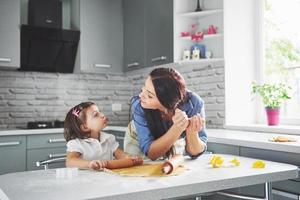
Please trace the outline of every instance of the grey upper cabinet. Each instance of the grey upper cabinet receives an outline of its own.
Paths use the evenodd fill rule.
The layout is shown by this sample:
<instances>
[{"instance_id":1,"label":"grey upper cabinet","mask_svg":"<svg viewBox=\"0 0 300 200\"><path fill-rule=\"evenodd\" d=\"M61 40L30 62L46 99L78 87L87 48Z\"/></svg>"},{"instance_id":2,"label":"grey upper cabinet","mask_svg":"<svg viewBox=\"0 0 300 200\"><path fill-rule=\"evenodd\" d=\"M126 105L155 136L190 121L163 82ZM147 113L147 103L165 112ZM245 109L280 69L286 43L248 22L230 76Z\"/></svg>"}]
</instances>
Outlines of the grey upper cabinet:
<instances>
[{"instance_id":1,"label":"grey upper cabinet","mask_svg":"<svg viewBox=\"0 0 300 200\"><path fill-rule=\"evenodd\" d=\"M72 8L79 8L79 16L72 18L72 20L78 21L72 24L77 24L78 28L81 32L79 50L77 55L78 59L76 65L75 70L78 71L78 70L88 72L121 72L123 65L123 27L122 4L122 0L81 0L76 2L80 5L78 6L72 5ZM76 14L76 10L72 13ZM75 0L72 4L76 3Z\"/></svg>"},{"instance_id":2,"label":"grey upper cabinet","mask_svg":"<svg viewBox=\"0 0 300 200\"><path fill-rule=\"evenodd\" d=\"M145 11L144 0L123 0L124 32L124 61L125 69L128 68L128 69L138 67L143 67L146 65L145 44L144 35L145 37L145 29L144 25L145 17L144 13Z\"/></svg>"},{"instance_id":3,"label":"grey upper cabinet","mask_svg":"<svg viewBox=\"0 0 300 200\"><path fill-rule=\"evenodd\" d=\"M145 11L146 15L145 20L146 18L146 26L145 30L146 36L147 66L151 66L164 64L173 62L173 0L146 0L146 9Z\"/></svg>"},{"instance_id":4,"label":"grey upper cabinet","mask_svg":"<svg viewBox=\"0 0 300 200\"><path fill-rule=\"evenodd\" d=\"M124 59L125 71L130 69L153 66L173 62L173 0L123 0L124 26Z\"/></svg>"},{"instance_id":5,"label":"grey upper cabinet","mask_svg":"<svg viewBox=\"0 0 300 200\"><path fill-rule=\"evenodd\" d=\"M16 68L20 67L20 0L2 0L0 3L0 67Z\"/></svg>"}]
</instances>

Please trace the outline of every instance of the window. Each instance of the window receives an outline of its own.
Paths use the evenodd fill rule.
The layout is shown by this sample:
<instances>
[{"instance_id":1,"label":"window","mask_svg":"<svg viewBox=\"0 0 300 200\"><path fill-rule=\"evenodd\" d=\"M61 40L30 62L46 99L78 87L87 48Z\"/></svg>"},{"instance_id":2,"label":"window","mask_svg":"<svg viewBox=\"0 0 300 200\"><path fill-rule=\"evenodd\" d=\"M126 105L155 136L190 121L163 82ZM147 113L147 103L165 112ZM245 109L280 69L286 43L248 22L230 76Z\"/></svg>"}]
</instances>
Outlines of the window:
<instances>
[{"instance_id":1,"label":"window","mask_svg":"<svg viewBox=\"0 0 300 200\"><path fill-rule=\"evenodd\" d=\"M263 0L263 7L262 23L263 27L262 30L263 46L263 70L260 71L264 74L259 75L263 78L263 82L282 82L286 83L292 87L291 95L292 99L285 102L281 110L281 124L294 125L300 125L300 27L299 23L300 15L300 0L290 0L286 1L278 0Z\"/></svg>"}]
</instances>

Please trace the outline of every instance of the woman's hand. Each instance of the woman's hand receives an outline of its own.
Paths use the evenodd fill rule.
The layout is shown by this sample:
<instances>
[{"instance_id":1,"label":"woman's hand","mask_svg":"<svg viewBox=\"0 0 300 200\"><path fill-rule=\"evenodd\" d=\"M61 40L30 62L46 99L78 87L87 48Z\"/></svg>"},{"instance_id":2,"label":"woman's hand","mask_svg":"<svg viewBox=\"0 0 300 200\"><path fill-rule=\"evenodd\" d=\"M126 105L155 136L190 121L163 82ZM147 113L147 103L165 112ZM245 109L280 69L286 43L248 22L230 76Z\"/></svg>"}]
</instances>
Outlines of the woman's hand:
<instances>
[{"instance_id":1,"label":"woman's hand","mask_svg":"<svg viewBox=\"0 0 300 200\"><path fill-rule=\"evenodd\" d=\"M180 109L177 108L175 111L175 113L173 117L172 116L173 125L174 125L183 132L187 128L189 124L189 120L185 112L180 110Z\"/></svg>"},{"instance_id":2,"label":"woman's hand","mask_svg":"<svg viewBox=\"0 0 300 200\"><path fill-rule=\"evenodd\" d=\"M89 169L97 170L101 170L107 166L108 161L104 160L103 161L101 160L92 160L89 164Z\"/></svg>"},{"instance_id":3,"label":"woman's hand","mask_svg":"<svg viewBox=\"0 0 300 200\"><path fill-rule=\"evenodd\" d=\"M189 124L186 130L186 134L198 134L199 131L202 130L203 127L205 123L205 121L203 117L202 119L200 115L195 115L189 119Z\"/></svg>"}]
</instances>

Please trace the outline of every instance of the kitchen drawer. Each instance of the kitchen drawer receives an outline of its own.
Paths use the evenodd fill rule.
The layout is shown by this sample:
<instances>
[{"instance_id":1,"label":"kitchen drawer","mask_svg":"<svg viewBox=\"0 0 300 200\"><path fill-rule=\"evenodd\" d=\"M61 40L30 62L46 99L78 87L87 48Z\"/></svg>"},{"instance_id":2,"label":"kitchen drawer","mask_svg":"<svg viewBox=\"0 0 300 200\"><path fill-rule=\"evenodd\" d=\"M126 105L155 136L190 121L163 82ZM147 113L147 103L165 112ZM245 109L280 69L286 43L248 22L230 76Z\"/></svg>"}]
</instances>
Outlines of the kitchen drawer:
<instances>
[{"instance_id":1,"label":"kitchen drawer","mask_svg":"<svg viewBox=\"0 0 300 200\"><path fill-rule=\"evenodd\" d=\"M26 136L1 136L0 139L0 174L3 174L12 172L25 171L26 167Z\"/></svg>"},{"instance_id":2,"label":"kitchen drawer","mask_svg":"<svg viewBox=\"0 0 300 200\"><path fill-rule=\"evenodd\" d=\"M299 182L292 180L287 180L285 181L281 181L272 183L272 187L273 189L277 189L283 191L289 192L295 194L300 195L300 182Z\"/></svg>"},{"instance_id":3,"label":"kitchen drawer","mask_svg":"<svg viewBox=\"0 0 300 200\"><path fill-rule=\"evenodd\" d=\"M239 147L237 146L222 144L216 143L212 143L208 142L207 149L207 150L212 152L213 153L228 154L235 155L239 155Z\"/></svg>"},{"instance_id":4,"label":"kitchen drawer","mask_svg":"<svg viewBox=\"0 0 300 200\"><path fill-rule=\"evenodd\" d=\"M59 134L51 134L37 135L33 135L27 136L27 149L41 148L56 147L66 147L66 141L62 133L57 133Z\"/></svg>"},{"instance_id":5,"label":"kitchen drawer","mask_svg":"<svg viewBox=\"0 0 300 200\"><path fill-rule=\"evenodd\" d=\"M27 150L27 170L34 170L43 169L43 167L36 167L36 162L38 161L45 160L51 158L53 158L62 157L66 155L66 147L62 147L58 148L51 148L35 149L31 149ZM56 168L65 167L65 162L60 162L62 163L57 163L51 164L50 168Z\"/></svg>"}]
</instances>

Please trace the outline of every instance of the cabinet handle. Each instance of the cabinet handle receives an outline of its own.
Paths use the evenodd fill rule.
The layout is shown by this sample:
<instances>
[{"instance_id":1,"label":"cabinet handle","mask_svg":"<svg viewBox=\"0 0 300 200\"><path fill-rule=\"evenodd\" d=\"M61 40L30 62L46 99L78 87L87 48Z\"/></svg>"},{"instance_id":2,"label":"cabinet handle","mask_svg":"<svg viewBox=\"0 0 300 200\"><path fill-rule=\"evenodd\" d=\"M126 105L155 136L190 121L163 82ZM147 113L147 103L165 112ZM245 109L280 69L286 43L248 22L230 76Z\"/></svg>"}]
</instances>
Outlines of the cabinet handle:
<instances>
[{"instance_id":1,"label":"cabinet handle","mask_svg":"<svg viewBox=\"0 0 300 200\"><path fill-rule=\"evenodd\" d=\"M295 194L280 190L276 189L272 189L272 194L278 195L279 196L286 197L290 199L300 200L298 199L300 199L300 195Z\"/></svg>"},{"instance_id":2,"label":"cabinet handle","mask_svg":"<svg viewBox=\"0 0 300 200\"><path fill-rule=\"evenodd\" d=\"M46 19L45 22L48 23L52 23L52 20L50 19Z\"/></svg>"},{"instance_id":3,"label":"cabinet handle","mask_svg":"<svg viewBox=\"0 0 300 200\"><path fill-rule=\"evenodd\" d=\"M112 66L108 64L96 64L98 63L94 64L94 67L99 68L109 68Z\"/></svg>"},{"instance_id":4,"label":"cabinet handle","mask_svg":"<svg viewBox=\"0 0 300 200\"><path fill-rule=\"evenodd\" d=\"M67 155L64 153L62 154L49 154L48 157L51 158L65 157Z\"/></svg>"},{"instance_id":5,"label":"cabinet handle","mask_svg":"<svg viewBox=\"0 0 300 200\"><path fill-rule=\"evenodd\" d=\"M57 143L66 142L66 140L64 139L49 139L48 142L51 143Z\"/></svg>"},{"instance_id":6,"label":"cabinet handle","mask_svg":"<svg viewBox=\"0 0 300 200\"><path fill-rule=\"evenodd\" d=\"M5 62L10 63L11 62L11 58L0 58L0 62Z\"/></svg>"},{"instance_id":7,"label":"cabinet handle","mask_svg":"<svg viewBox=\"0 0 300 200\"><path fill-rule=\"evenodd\" d=\"M127 65L128 68L132 67L139 66L139 63L137 62L133 62L135 63L131 63Z\"/></svg>"},{"instance_id":8,"label":"cabinet handle","mask_svg":"<svg viewBox=\"0 0 300 200\"><path fill-rule=\"evenodd\" d=\"M167 59L167 57L165 56L159 56L161 57L152 58L151 61L152 62L162 61Z\"/></svg>"},{"instance_id":9,"label":"cabinet handle","mask_svg":"<svg viewBox=\"0 0 300 200\"><path fill-rule=\"evenodd\" d=\"M16 146L21 144L21 142L19 141L15 142L4 142L0 143L0 146Z\"/></svg>"},{"instance_id":10,"label":"cabinet handle","mask_svg":"<svg viewBox=\"0 0 300 200\"><path fill-rule=\"evenodd\" d=\"M124 137L120 136L115 136L116 139L124 140Z\"/></svg>"}]
</instances>

